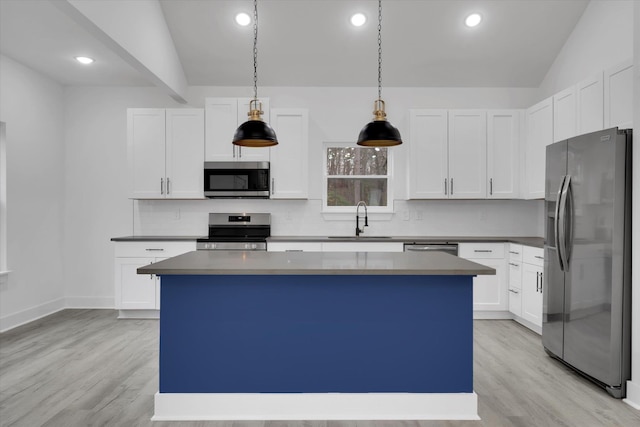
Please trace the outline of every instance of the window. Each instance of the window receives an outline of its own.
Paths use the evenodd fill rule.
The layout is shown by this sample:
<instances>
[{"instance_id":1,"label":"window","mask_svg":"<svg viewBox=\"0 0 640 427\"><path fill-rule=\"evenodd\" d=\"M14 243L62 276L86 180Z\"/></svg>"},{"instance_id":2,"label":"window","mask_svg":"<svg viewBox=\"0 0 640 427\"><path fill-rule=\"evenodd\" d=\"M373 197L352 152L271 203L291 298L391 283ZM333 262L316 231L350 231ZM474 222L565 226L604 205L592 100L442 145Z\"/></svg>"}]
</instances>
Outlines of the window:
<instances>
[{"instance_id":1,"label":"window","mask_svg":"<svg viewBox=\"0 0 640 427\"><path fill-rule=\"evenodd\" d=\"M325 143L324 150L324 189L323 208L325 212L352 212L359 201L364 201L372 212L392 212L392 208L391 153L386 147L363 147L355 146L351 143Z\"/></svg>"}]
</instances>

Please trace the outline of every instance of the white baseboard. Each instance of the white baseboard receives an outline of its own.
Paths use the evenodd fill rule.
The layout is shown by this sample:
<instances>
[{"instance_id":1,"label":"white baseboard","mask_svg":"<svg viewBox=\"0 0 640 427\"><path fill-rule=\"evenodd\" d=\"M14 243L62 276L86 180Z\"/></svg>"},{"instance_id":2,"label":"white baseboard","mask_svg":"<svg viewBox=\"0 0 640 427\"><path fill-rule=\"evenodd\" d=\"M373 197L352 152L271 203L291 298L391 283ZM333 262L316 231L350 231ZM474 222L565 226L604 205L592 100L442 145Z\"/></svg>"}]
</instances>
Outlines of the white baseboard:
<instances>
[{"instance_id":1,"label":"white baseboard","mask_svg":"<svg viewBox=\"0 0 640 427\"><path fill-rule=\"evenodd\" d=\"M156 393L153 421L238 420L474 420L479 420L477 409L477 393L470 393L223 393Z\"/></svg>"},{"instance_id":2,"label":"white baseboard","mask_svg":"<svg viewBox=\"0 0 640 427\"><path fill-rule=\"evenodd\" d=\"M66 308L75 309L114 309L114 297L66 297Z\"/></svg>"},{"instance_id":3,"label":"white baseboard","mask_svg":"<svg viewBox=\"0 0 640 427\"><path fill-rule=\"evenodd\" d=\"M160 310L134 310L128 309L126 310L118 310L118 319L160 319Z\"/></svg>"},{"instance_id":4,"label":"white baseboard","mask_svg":"<svg viewBox=\"0 0 640 427\"><path fill-rule=\"evenodd\" d=\"M514 320L524 326L531 330L539 335L542 335L542 327L534 324L533 323L522 318L518 316L514 316Z\"/></svg>"},{"instance_id":5,"label":"white baseboard","mask_svg":"<svg viewBox=\"0 0 640 427\"><path fill-rule=\"evenodd\" d=\"M66 309L65 298L59 298L52 301L11 314L0 318L0 332L5 332L9 330L28 323L57 312Z\"/></svg>"},{"instance_id":6,"label":"white baseboard","mask_svg":"<svg viewBox=\"0 0 640 427\"><path fill-rule=\"evenodd\" d=\"M627 381L626 398L622 400L629 405L637 410L640 410L640 383L632 381Z\"/></svg>"},{"instance_id":7,"label":"white baseboard","mask_svg":"<svg viewBox=\"0 0 640 427\"><path fill-rule=\"evenodd\" d=\"M510 320L514 318L512 313L508 311L473 311L473 319L484 320Z\"/></svg>"}]
</instances>

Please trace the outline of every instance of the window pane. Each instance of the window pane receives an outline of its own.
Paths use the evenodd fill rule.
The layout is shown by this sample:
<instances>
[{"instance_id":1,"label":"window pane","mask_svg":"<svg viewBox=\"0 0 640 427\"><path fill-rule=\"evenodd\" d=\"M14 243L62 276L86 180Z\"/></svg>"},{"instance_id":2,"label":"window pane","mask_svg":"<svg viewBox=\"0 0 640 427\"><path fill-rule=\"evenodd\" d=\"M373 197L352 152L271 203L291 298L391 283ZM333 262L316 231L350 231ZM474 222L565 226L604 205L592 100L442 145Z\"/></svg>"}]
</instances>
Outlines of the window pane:
<instances>
[{"instance_id":1,"label":"window pane","mask_svg":"<svg viewBox=\"0 0 640 427\"><path fill-rule=\"evenodd\" d=\"M327 149L327 175L387 175L387 148L373 147L333 147Z\"/></svg>"},{"instance_id":2,"label":"window pane","mask_svg":"<svg viewBox=\"0 0 640 427\"><path fill-rule=\"evenodd\" d=\"M348 178L328 178L327 199L327 206L355 206L360 200L364 201L370 206L387 206L387 178L356 179Z\"/></svg>"}]
</instances>

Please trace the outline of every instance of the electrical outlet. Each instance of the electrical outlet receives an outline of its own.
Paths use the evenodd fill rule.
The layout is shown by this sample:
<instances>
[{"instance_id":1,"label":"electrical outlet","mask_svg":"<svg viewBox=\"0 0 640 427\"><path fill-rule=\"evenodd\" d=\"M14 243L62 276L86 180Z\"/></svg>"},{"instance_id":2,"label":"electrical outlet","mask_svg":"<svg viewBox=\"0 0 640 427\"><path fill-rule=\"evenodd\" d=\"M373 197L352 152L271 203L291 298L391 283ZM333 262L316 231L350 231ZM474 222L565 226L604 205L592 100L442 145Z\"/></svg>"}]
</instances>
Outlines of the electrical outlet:
<instances>
[{"instance_id":1,"label":"electrical outlet","mask_svg":"<svg viewBox=\"0 0 640 427\"><path fill-rule=\"evenodd\" d=\"M174 212L174 220L178 220L182 217L181 216L180 208L177 208Z\"/></svg>"}]
</instances>

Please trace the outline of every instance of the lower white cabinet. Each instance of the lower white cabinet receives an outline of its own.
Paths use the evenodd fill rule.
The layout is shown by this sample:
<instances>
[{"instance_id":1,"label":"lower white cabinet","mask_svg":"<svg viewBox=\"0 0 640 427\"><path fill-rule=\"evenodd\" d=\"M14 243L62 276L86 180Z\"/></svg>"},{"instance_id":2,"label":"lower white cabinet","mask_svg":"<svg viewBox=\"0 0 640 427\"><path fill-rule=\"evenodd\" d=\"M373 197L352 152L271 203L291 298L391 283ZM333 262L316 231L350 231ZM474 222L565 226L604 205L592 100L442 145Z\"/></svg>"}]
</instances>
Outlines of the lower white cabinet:
<instances>
[{"instance_id":1,"label":"lower white cabinet","mask_svg":"<svg viewBox=\"0 0 640 427\"><path fill-rule=\"evenodd\" d=\"M267 242L267 251L274 252L322 252L322 242Z\"/></svg>"},{"instance_id":2,"label":"lower white cabinet","mask_svg":"<svg viewBox=\"0 0 640 427\"><path fill-rule=\"evenodd\" d=\"M473 291L473 307L474 311L493 312L507 312L509 309L509 305L507 285L507 274L505 254L505 243L459 243L459 257L496 269L496 275L478 276L474 277Z\"/></svg>"},{"instance_id":3,"label":"lower white cabinet","mask_svg":"<svg viewBox=\"0 0 640 427\"><path fill-rule=\"evenodd\" d=\"M115 290L115 308L119 310L119 317L157 317L157 312L160 308L160 279L154 275L137 275L137 269L164 259L182 254L196 249L196 242L115 242L115 270L114 274Z\"/></svg>"},{"instance_id":4,"label":"lower white cabinet","mask_svg":"<svg viewBox=\"0 0 640 427\"><path fill-rule=\"evenodd\" d=\"M522 245L509 243L508 278L509 304L509 311L516 316L522 316Z\"/></svg>"},{"instance_id":5,"label":"lower white cabinet","mask_svg":"<svg viewBox=\"0 0 640 427\"><path fill-rule=\"evenodd\" d=\"M543 290L544 252L542 248L538 248L523 246L523 252L522 275L522 312L521 317L526 321L531 323L538 328L542 328Z\"/></svg>"},{"instance_id":6,"label":"lower white cabinet","mask_svg":"<svg viewBox=\"0 0 640 427\"><path fill-rule=\"evenodd\" d=\"M267 250L273 252L300 252L304 251L317 252L404 252L404 242L351 242L347 241L325 242L310 242L284 241L282 242L267 242Z\"/></svg>"}]
</instances>

